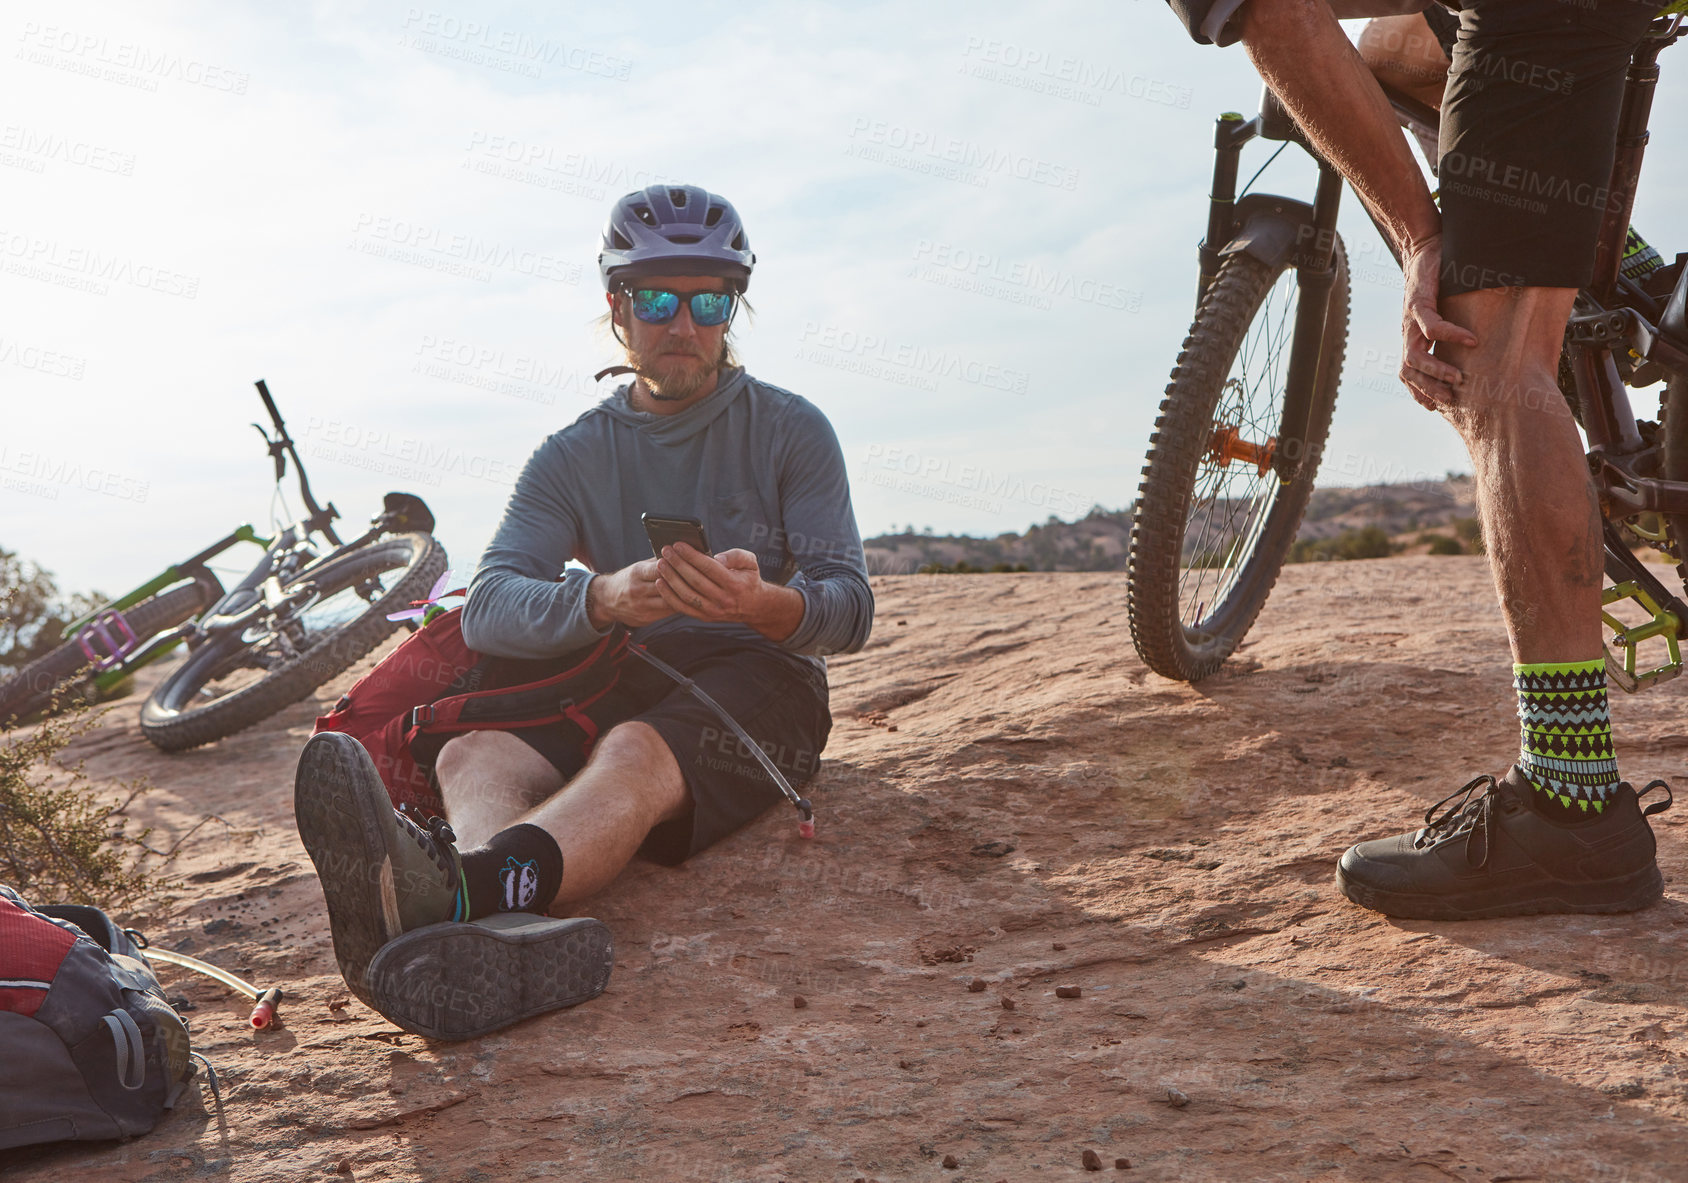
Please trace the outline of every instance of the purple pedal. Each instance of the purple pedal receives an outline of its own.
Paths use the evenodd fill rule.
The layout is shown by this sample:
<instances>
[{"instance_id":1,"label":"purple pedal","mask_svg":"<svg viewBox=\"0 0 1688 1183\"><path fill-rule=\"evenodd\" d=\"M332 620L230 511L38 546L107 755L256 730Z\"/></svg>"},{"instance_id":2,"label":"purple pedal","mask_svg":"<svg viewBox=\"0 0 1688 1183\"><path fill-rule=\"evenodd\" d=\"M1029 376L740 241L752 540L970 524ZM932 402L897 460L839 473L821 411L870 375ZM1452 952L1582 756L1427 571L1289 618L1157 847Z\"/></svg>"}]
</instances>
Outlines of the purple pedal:
<instances>
[{"instance_id":1,"label":"purple pedal","mask_svg":"<svg viewBox=\"0 0 1688 1183\"><path fill-rule=\"evenodd\" d=\"M84 629L77 634L78 645L97 671L103 672L113 668L138 647L139 641L134 631L120 612L114 609L105 609L95 615ZM97 650L93 640L96 635L105 652L103 657Z\"/></svg>"}]
</instances>

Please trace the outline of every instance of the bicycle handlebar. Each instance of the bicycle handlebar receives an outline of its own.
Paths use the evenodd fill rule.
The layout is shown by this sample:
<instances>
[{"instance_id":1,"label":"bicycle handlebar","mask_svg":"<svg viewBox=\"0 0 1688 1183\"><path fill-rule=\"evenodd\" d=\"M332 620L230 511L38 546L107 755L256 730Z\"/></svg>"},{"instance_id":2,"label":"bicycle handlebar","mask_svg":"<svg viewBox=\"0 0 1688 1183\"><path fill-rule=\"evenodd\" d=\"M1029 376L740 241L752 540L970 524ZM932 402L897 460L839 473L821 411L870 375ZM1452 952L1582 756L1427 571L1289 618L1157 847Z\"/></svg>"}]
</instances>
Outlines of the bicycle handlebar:
<instances>
[{"instance_id":1,"label":"bicycle handlebar","mask_svg":"<svg viewBox=\"0 0 1688 1183\"><path fill-rule=\"evenodd\" d=\"M283 451L292 458L299 480L301 495L309 514L305 524L308 531L320 532L337 548L343 544L331 525L339 515L331 503L325 508L318 505L310 489L306 472L293 440L288 436L284 422L264 380L259 378L255 385L276 429L276 438L271 444L271 451L278 459L278 481L280 477L280 456Z\"/></svg>"}]
</instances>

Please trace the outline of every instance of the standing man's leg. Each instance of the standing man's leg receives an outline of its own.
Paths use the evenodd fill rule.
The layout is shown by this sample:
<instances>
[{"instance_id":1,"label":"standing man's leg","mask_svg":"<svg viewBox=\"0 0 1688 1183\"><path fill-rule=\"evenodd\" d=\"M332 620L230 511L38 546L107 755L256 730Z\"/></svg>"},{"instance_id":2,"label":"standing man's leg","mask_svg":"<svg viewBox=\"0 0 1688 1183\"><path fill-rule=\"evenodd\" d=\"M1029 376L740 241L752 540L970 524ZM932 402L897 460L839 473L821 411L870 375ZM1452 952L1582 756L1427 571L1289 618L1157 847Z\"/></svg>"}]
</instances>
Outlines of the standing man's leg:
<instances>
[{"instance_id":1,"label":"standing man's leg","mask_svg":"<svg viewBox=\"0 0 1688 1183\"><path fill-rule=\"evenodd\" d=\"M1651 13L1625 0L1600 0L1588 10L1540 0L1465 0L1442 112L1440 168L1443 225L1440 310L1478 339L1474 347L1439 345L1436 352L1464 372L1445 413L1472 455L1482 524L1511 647L1521 726L1520 756L1505 778L1462 800L1425 829L1352 847L1342 858L1337 881L1349 898L1397 917L1462 918L1548 912L1612 912L1645 907L1662 892L1653 839L1632 788L1620 783L1612 745L1599 617L1604 575L1602 525L1575 424L1556 383L1558 355L1577 287L1588 283L1614 155L1617 120L1630 52L1646 29ZM1518 83L1503 66L1516 60L1551 71Z\"/></svg>"}]
</instances>

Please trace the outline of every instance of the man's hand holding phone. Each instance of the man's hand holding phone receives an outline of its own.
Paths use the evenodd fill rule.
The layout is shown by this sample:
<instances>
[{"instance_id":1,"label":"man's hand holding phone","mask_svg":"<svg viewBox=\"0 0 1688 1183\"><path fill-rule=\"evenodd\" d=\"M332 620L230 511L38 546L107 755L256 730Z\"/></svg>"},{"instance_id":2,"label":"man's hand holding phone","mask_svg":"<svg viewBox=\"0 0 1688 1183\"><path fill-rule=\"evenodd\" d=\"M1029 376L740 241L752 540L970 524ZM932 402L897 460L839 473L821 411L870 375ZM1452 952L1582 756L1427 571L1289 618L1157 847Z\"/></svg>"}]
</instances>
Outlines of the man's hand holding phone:
<instances>
[{"instance_id":1,"label":"man's hand holding phone","mask_svg":"<svg viewBox=\"0 0 1688 1183\"><path fill-rule=\"evenodd\" d=\"M645 513L642 521L657 558L638 562L619 571L594 578L588 585L587 610L592 625L601 630L617 621L635 628L678 613L703 621L745 623L775 641L789 637L801 623L806 607L800 592L762 580L756 555L747 549L733 549L711 556L702 528L695 519L661 517Z\"/></svg>"},{"instance_id":2,"label":"man's hand holding phone","mask_svg":"<svg viewBox=\"0 0 1688 1183\"><path fill-rule=\"evenodd\" d=\"M653 558L635 563L619 571L595 576L587 586L587 613L592 626L601 631L617 621L634 628L672 616L674 611L658 592L658 560Z\"/></svg>"}]
</instances>

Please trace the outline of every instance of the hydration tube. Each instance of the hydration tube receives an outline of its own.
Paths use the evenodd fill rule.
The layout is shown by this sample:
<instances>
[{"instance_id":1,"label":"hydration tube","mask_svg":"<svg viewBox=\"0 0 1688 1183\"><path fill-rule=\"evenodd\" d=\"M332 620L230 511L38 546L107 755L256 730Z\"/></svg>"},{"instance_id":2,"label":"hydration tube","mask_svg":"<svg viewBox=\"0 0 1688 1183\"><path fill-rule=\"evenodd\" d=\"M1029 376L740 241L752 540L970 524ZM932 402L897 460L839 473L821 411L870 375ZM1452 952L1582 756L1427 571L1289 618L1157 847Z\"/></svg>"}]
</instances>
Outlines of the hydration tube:
<instances>
[{"instance_id":1,"label":"hydration tube","mask_svg":"<svg viewBox=\"0 0 1688 1183\"><path fill-rule=\"evenodd\" d=\"M649 652L641 645L629 642L629 650L665 674L691 693L722 720L751 751L785 796L798 809L800 837L813 839L815 832L813 806L807 798L799 796L762 748L730 714L694 682Z\"/></svg>"},{"instance_id":2,"label":"hydration tube","mask_svg":"<svg viewBox=\"0 0 1688 1183\"><path fill-rule=\"evenodd\" d=\"M154 948L146 948L143 955L150 961L160 961L182 967L205 975L254 1000L256 1004L250 1016L250 1023L254 1029L265 1029L274 1019L284 992L278 988L263 990L224 970L187 955Z\"/></svg>"}]
</instances>

